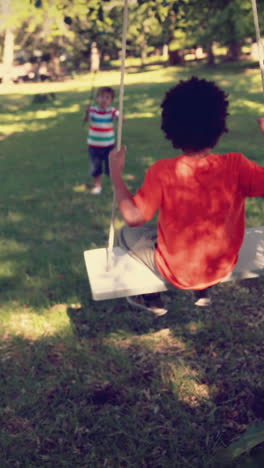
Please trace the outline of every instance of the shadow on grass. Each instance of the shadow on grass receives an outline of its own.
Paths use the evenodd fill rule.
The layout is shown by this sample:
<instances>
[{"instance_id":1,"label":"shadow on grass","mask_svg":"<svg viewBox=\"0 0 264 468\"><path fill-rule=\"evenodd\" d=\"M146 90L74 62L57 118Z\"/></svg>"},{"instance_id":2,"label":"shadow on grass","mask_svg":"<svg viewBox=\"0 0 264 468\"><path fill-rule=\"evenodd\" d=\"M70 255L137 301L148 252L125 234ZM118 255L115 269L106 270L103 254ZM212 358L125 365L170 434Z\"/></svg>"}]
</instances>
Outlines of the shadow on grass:
<instances>
[{"instance_id":1,"label":"shadow on grass","mask_svg":"<svg viewBox=\"0 0 264 468\"><path fill-rule=\"evenodd\" d=\"M168 315L156 320L146 314L127 309L123 301L114 301L104 309L104 303L96 310L82 307L68 308L74 334L70 329L58 335L44 337L36 340L7 334L2 336L0 349L1 379L0 399L1 403L1 466L48 466L139 467L186 467L203 468L217 466L215 455L219 447L227 445L252 423L263 418L263 331L260 326L263 315L264 299L259 293L263 290L263 279L227 289L220 286L214 290L213 306L206 310L193 308L189 294L181 293L173 297Z\"/></svg>"},{"instance_id":2,"label":"shadow on grass","mask_svg":"<svg viewBox=\"0 0 264 468\"><path fill-rule=\"evenodd\" d=\"M83 343L77 347L62 337L32 341L21 338L6 336L1 345L1 433L0 437L2 450L0 456L1 466L90 466L98 467L107 466L154 466L189 466L189 462L196 466L205 459L209 448L204 441L204 432L201 428L196 432L195 445L190 437L195 419L193 411L188 404L180 401L175 391L162 379L162 360L167 357L161 353L156 354L139 345L117 347L110 343L96 341Z\"/></svg>"}]
</instances>

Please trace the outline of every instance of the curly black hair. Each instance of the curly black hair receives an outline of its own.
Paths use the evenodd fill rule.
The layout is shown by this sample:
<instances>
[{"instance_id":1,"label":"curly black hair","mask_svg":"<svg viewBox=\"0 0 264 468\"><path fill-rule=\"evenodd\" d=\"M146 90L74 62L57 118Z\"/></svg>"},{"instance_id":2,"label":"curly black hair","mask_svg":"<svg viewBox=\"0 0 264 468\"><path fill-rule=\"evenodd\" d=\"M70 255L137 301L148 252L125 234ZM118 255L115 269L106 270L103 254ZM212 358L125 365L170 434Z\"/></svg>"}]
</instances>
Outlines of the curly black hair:
<instances>
[{"instance_id":1,"label":"curly black hair","mask_svg":"<svg viewBox=\"0 0 264 468\"><path fill-rule=\"evenodd\" d=\"M223 133L228 131L226 124L227 111L228 105L227 94L222 90L213 82L193 76L192 78L186 81L181 81L174 87L167 92L161 105L162 111L162 118L161 127L165 134L166 138L170 140L175 148L179 148L185 151L199 151L208 148L213 148Z\"/></svg>"}]
</instances>

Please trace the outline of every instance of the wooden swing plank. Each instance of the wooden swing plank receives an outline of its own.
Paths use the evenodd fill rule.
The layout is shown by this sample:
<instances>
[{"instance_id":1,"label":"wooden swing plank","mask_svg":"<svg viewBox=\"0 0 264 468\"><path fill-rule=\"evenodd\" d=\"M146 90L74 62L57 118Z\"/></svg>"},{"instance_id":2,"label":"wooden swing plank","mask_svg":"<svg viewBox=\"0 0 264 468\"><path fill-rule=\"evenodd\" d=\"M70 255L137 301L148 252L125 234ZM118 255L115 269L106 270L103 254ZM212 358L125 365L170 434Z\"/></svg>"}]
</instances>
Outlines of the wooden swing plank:
<instances>
[{"instance_id":1,"label":"wooden swing plank","mask_svg":"<svg viewBox=\"0 0 264 468\"><path fill-rule=\"evenodd\" d=\"M119 247L114 247L112 254L112 265L110 271L107 271L107 249L103 248L86 251L84 253L85 262L93 299L96 300L103 300L135 295L166 291L167 289L166 284L149 269L141 263L136 260ZM240 252L239 260L235 268L222 282L257 277L264 273L264 226L247 229L242 247Z\"/></svg>"}]
</instances>

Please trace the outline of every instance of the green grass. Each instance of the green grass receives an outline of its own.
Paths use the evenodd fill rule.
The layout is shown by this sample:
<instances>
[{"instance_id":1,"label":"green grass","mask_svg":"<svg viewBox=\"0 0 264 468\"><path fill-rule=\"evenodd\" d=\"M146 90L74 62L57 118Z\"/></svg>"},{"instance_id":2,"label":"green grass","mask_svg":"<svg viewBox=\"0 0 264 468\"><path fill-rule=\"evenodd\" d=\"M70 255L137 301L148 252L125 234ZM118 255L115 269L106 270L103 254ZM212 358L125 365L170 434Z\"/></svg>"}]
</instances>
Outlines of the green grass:
<instances>
[{"instance_id":1,"label":"green grass","mask_svg":"<svg viewBox=\"0 0 264 468\"><path fill-rule=\"evenodd\" d=\"M263 279L253 280L237 285L226 284L215 288L213 306L206 311L193 308L191 292L168 293L171 301L169 314L158 319L130 309L124 299L98 302L92 302L83 259L83 250L107 245L113 191L108 180L104 179L104 189L101 197L91 197L82 187L88 180L88 162L85 142L87 130L81 126L84 107L89 100L91 76L83 75L71 81L60 83L1 86L1 168L0 303L1 317L0 368L1 376L0 399L0 467L53 468L53 467L118 468L194 468L215 466L215 457L219 448L227 446L251 425L264 417L260 408L263 403ZM226 65L211 69L191 64L183 68L166 68L151 64L142 70L131 69L126 77L123 141L129 148L125 174L131 190L135 190L143 180L144 171L154 160L174 154L159 127L160 103L166 90L177 81L193 74L217 81L230 95L229 132L218 145L218 151L243 151L248 157L264 164L263 137L257 125L257 119L263 112L263 96L259 71L250 64L242 63L236 66ZM263 200L251 199L247 206L247 221L250 226L263 224ZM96 86L107 84L118 89L119 71L101 72L96 78ZM32 104L33 93L56 91L57 100L44 104ZM250 466L240 459L234 466ZM116 225L123 224L119 217Z\"/></svg>"}]
</instances>

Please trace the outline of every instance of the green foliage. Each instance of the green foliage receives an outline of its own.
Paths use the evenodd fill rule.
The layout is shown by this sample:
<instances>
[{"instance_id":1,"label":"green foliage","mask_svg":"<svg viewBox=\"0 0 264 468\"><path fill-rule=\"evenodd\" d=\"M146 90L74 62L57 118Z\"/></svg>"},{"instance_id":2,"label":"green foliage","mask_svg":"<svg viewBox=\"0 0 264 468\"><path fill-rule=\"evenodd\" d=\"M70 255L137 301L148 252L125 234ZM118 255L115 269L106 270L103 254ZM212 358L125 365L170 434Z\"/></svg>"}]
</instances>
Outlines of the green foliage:
<instances>
[{"instance_id":1,"label":"green foliage","mask_svg":"<svg viewBox=\"0 0 264 468\"><path fill-rule=\"evenodd\" d=\"M4 31L5 29L9 27L13 28L17 28L21 27L21 24L28 21L34 21L34 17L36 10L32 4L27 1L23 2L16 0L7 0L2 2L0 5L1 18L0 25L0 31Z\"/></svg>"},{"instance_id":2,"label":"green foliage","mask_svg":"<svg viewBox=\"0 0 264 468\"><path fill-rule=\"evenodd\" d=\"M199 44L205 46L207 41L216 41L222 44L228 44L242 40L248 37L255 39L255 34L251 3L251 0L225 0L220 2L216 0L209 1L205 0L194 0L185 5L185 15L189 26L192 30L193 36ZM259 0L259 7L260 25L264 18L263 10L260 5L263 4L263 0Z\"/></svg>"},{"instance_id":3,"label":"green foliage","mask_svg":"<svg viewBox=\"0 0 264 468\"><path fill-rule=\"evenodd\" d=\"M91 42L95 41L102 55L108 55L113 58L118 56L121 44L123 5L123 0L90 0L86 2L79 0L74 1L68 0L51 0L32 1L6 0L1 3L2 14L0 24L3 35L7 27L12 29L16 37L16 50L22 49L31 56L35 48L58 55L63 50L73 57L76 65L89 56ZM250 0L224 0L220 2L216 0L177 0L129 0L128 53L137 55L146 54L150 50L172 42L171 49L185 49L200 45L206 48L213 42L217 42L221 45L230 46L237 44L241 45L247 39L255 39L255 32ZM258 5L261 30L264 20L264 0L258 0Z\"/></svg>"}]
</instances>

